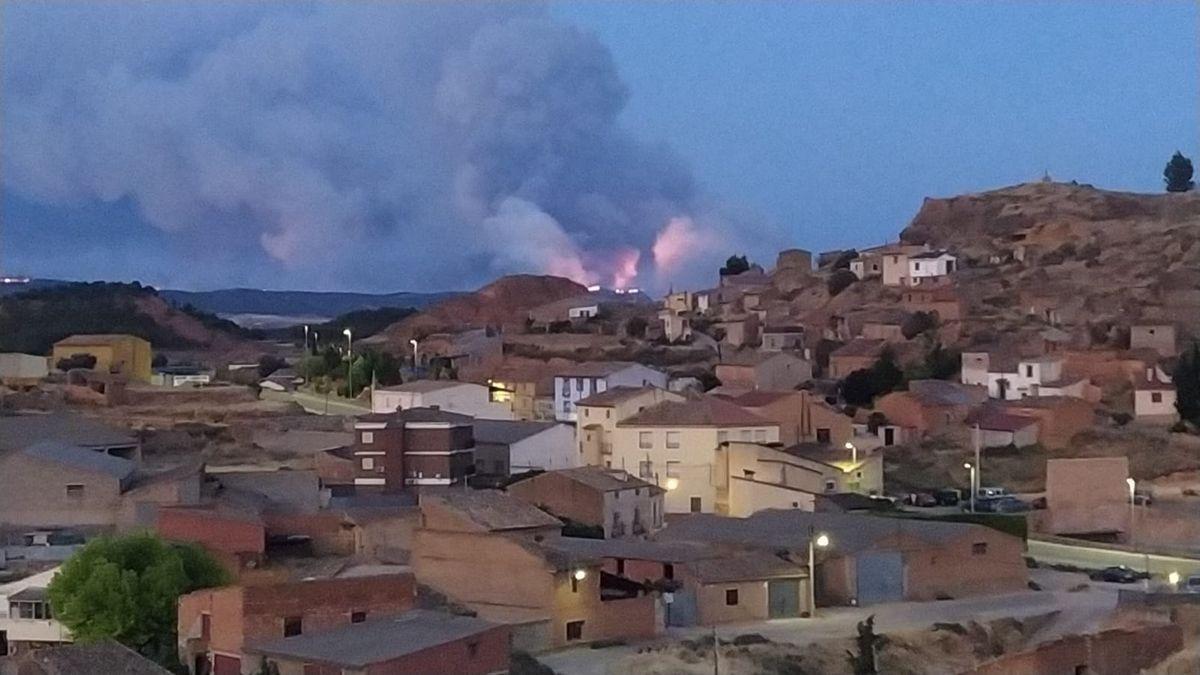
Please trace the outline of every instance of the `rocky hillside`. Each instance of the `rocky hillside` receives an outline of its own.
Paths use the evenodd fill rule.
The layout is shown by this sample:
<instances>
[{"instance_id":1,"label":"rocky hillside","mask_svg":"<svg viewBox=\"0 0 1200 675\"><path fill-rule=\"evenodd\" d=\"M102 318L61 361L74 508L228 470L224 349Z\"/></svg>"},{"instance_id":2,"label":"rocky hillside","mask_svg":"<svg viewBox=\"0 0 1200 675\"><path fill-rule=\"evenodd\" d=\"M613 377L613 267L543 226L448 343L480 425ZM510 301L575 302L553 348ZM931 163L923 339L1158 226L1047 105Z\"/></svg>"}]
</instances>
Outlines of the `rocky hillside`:
<instances>
[{"instance_id":1,"label":"rocky hillside","mask_svg":"<svg viewBox=\"0 0 1200 675\"><path fill-rule=\"evenodd\" d=\"M502 277L475 291L439 302L426 310L393 324L375 337L392 345L404 347L411 336L483 326L514 326L523 325L530 309L546 303L586 293L586 287L567 279L553 276L514 275Z\"/></svg>"}]
</instances>

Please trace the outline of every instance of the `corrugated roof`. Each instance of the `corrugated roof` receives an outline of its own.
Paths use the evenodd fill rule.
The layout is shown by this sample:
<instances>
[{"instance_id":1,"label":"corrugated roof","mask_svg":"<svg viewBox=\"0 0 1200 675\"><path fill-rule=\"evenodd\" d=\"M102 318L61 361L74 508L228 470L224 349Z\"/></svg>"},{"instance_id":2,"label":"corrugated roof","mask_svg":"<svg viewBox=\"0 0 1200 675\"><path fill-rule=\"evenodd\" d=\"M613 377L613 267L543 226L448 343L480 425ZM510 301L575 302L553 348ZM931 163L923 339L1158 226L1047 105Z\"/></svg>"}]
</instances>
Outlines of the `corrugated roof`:
<instances>
[{"instance_id":1,"label":"corrugated roof","mask_svg":"<svg viewBox=\"0 0 1200 675\"><path fill-rule=\"evenodd\" d=\"M550 422L499 420L477 419L473 422L474 432L474 438L477 444L490 444L509 445L536 435L558 426L558 423Z\"/></svg>"},{"instance_id":2,"label":"corrugated roof","mask_svg":"<svg viewBox=\"0 0 1200 675\"><path fill-rule=\"evenodd\" d=\"M986 393L979 387L979 393L975 393L963 385L949 381L939 380L914 380L909 382L909 392L923 404L938 406L968 406L981 402L980 393L985 399Z\"/></svg>"},{"instance_id":3,"label":"corrugated roof","mask_svg":"<svg viewBox=\"0 0 1200 675\"><path fill-rule=\"evenodd\" d=\"M498 626L479 618L418 609L395 616L348 624L334 629L308 633L251 646L253 652L278 657L327 664L346 668L359 669L483 633Z\"/></svg>"},{"instance_id":4,"label":"corrugated roof","mask_svg":"<svg viewBox=\"0 0 1200 675\"><path fill-rule=\"evenodd\" d=\"M955 257L953 254L945 250L935 250L914 254L907 256L911 259L936 259L944 256Z\"/></svg>"},{"instance_id":5,"label":"corrugated roof","mask_svg":"<svg viewBox=\"0 0 1200 675\"><path fill-rule=\"evenodd\" d=\"M619 422L618 426L630 427L645 426L715 426L719 427L772 426L776 424L737 405L718 397L706 396L699 399L683 401L670 401L657 404Z\"/></svg>"},{"instance_id":6,"label":"corrugated roof","mask_svg":"<svg viewBox=\"0 0 1200 675\"><path fill-rule=\"evenodd\" d=\"M52 441L84 447L104 447L134 445L138 443L136 436L82 416L65 413L0 416L0 450L21 448L33 443L44 441Z\"/></svg>"},{"instance_id":7,"label":"corrugated roof","mask_svg":"<svg viewBox=\"0 0 1200 675\"><path fill-rule=\"evenodd\" d=\"M371 413L358 416L356 420L360 422L375 423L384 423L390 426L398 426L408 423L442 423L454 425L463 425L470 424L474 420L473 416L449 412L433 407L416 407L392 413Z\"/></svg>"},{"instance_id":8,"label":"corrugated roof","mask_svg":"<svg viewBox=\"0 0 1200 675\"><path fill-rule=\"evenodd\" d=\"M107 474L123 482L128 481L134 474L136 467L133 462L101 452L57 442L47 441L28 446L22 451L27 455L39 459L67 465L85 471Z\"/></svg>"}]
</instances>

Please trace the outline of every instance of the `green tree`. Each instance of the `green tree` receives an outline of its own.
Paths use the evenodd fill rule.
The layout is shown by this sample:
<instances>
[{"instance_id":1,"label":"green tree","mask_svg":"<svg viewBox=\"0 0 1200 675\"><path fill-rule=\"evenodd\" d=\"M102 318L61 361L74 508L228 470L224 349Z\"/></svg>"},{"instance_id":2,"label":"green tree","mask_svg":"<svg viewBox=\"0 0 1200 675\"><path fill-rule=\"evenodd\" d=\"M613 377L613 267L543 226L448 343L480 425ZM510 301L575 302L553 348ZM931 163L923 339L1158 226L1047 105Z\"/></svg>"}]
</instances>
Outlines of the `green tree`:
<instances>
[{"instance_id":1,"label":"green tree","mask_svg":"<svg viewBox=\"0 0 1200 675\"><path fill-rule=\"evenodd\" d=\"M730 276L740 274L750 269L750 263L745 255L739 256L735 255L728 258L725 265L720 269L719 274L722 276Z\"/></svg>"},{"instance_id":2,"label":"green tree","mask_svg":"<svg viewBox=\"0 0 1200 675\"><path fill-rule=\"evenodd\" d=\"M911 380L931 379L950 380L959 372L961 361L961 355L959 351L954 349L947 349L939 342L935 342L926 351L921 362L912 366L906 370L906 379Z\"/></svg>"},{"instance_id":3,"label":"green tree","mask_svg":"<svg viewBox=\"0 0 1200 675\"><path fill-rule=\"evenodd\" d=\"M53 615L66 626L78 642L91 643L110 637L166 667L177 667L176 646L176 602L181 595L196 590L228 583L228 575L203 549L194 545L173 545L149 533L95 539L66 561L48 588Z\"/></svg>"},{"instance_id":4,"label":"green tree","mask_svg":"<svg viewBox=\"0 0 1200 675\"><path fill-rule=\"evenodd\" d=\"M93 355L85 353L73 354L69 357L59 359L54 366L59 370L64 372L74 369L93 369L97 362L97 358Z\"/></svg>"},{"instance_id":5,"label":"green tree","mask_svg":"<svg viewBox=\"0 0 1200 675\"><path fill-rule=\"evenodd\" d=\"M885 348L871 368L853 371L841 383L842 398L849 404L859 406L870 406L876 397L898 389L904 383L905 375L896 364L894 352L889 348Z\"/></svg>"},{"instance_id":6,"label":"green tree","mask_svg":"<svg viewBox=\"0 0 1200 675\"><path fill-rule=\"evenodd\" d=\"M1200 341L1193 341L1191 348L1181 355L1173 376L1177 394L1176 407L1180 417L1196 426L1200 426Z\"/></svg>"},{"instance_id":7,"label":"green tree","mask_svg":"<svg viewBox=\"0 0 1200 675\"><path fill-rule=\"evenodd\" d=\"M283 368L287 367L287 362L280 357L270 354L265 354L259 358L257 370L260 378L264 378L268 377L275 372Z\"/></svg>"},{"instance_id":8,"label":"green tree","mask_svg":"<svg viewBox=\"0 0 1200 675\"><path fill-rule=\"evenodd\" d=\"M400 361L390 353L380 351L368 350L362 352L356 356L352 369L352 378L355 390L351 395L356 395L365 388L369 387L373 381L382 386L391 386L401 383Z\"/></svg>"},{"instance_id":9,"label":"green tree","mask_svg":"<svg viewBox=\"0 0 1200 675\"><path fill-rule=\"evenodd\" d=\"M1193 166L1191 160L1177 151L1167 164L1163 173L1167 192L1186 192L1194 188L1193 175Z\"/></svg>"}]
</instances>

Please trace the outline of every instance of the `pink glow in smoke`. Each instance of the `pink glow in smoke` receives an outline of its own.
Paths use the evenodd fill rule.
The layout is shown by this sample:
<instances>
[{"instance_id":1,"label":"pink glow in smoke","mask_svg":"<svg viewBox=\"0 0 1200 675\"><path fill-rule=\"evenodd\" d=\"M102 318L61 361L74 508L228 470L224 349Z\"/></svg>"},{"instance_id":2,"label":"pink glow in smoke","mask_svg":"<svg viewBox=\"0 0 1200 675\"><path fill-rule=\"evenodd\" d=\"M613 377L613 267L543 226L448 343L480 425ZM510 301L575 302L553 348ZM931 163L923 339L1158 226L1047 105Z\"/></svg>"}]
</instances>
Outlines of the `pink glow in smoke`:
<instances>
[{"instance_id":1,"label":"pink glow in smoke","mask_svg":"<svg viewBox=\"0 0 1200 675\"><path fill-rule=\"evenodd\" d=\"M659 233L652 247L655 266L660 274L669 274L677 271L685 261L713 249L720 243L713 233L699 229L691 217L681 216L671 219Z\"/></svg>"},{"instance_id":2,"label":"pink glow in smoke","mask_svg":"<svg viewBox=\"0 0 1200 675\"><path fill-rule=\"evenodd\" d=\"M545 263L543 273L567 278L584 285L590 285L596 283L599 278L596 273L586 270L579 256L573 253L553 255Z\"/></svg>"},{"instance_id":3,"label":"pink glow in smoke","mask_svg":"<svg viewBox=\"0 0 1200 675\"><path fill-rule=\"evenodd\" d=\"M628 287L638 274L638 263L640 258L641 252L635 249L630 248L619 251L614 261L614 265L612 275L612 282L614 287L619 289Z\"/></svg>"}]
</instances>

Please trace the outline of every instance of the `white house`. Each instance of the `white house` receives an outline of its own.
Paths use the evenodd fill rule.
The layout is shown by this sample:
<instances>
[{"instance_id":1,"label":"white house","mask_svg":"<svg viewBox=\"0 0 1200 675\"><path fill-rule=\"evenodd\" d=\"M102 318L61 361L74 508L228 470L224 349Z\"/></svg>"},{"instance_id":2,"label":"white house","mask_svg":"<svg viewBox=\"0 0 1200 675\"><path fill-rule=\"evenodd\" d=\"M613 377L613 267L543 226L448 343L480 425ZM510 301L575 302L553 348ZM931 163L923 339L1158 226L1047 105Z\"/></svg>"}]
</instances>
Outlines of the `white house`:
<instances>
[{"instance_id":1,"label":"white house","mask_svg":"<svg viewBox=\"0 0 1200 675\"><path fill-rule=\"evenodd\" d=\"M937 250L912 254L908 256L908 285L916 285L948 275L956 270L957 257L944 250Z\"/></svg>"},{"instance_id":2,"label":"white house","mask_svg":"<svg viewBox=\"0 0 1200 675\"><path fill-rule=\"evenodd\" d=\"M389 413L412 408L436 407L444 411L472 416L478 419L493 419L510 420L514 418L511 408L504 404L491 401L488 387L474 383L449 380L419 380L400 385L375 389L372 393L372 413Z\"/></svg>"},{"instance_id":3,"label":"white house","mask_svg":"<svg viewBox=\"0 0 1200 675\"><path fill-rule=\"evenodd\" d=\"M476 419L474 425L476 474L509 475L535 470L549 471L576 467L582 464L576 441L575 426L550 422Z\"/></svg>"},{"instance_id":4,"label":"white house","mask_svg":"<svg viewBox=\"0 0 1200 675\"><path fill-rule=\"evenodd\" d=\"M1018 448L1031 446L1038 442L1039 423L1036 419L996 410L986 410L974 420L980 430L980 440L982 447L989 448L1014 446Z\"/></svg>"},{"instance_id":5,"label":"white house","mask_svg":"<svg viewBox=\"0 0 1200 675\"><path fill-rule=\"evenodd\" d=\"M603 392L615 386L643 387L650 386L666 389L669 375L661 371L633 362L611 361L613 362L584 362L566 368L554 376L554 403L555 419L564 422L576 422L575 402L594 394Z\"/></svg>"},{"instance_id":6,"label":"white house","mask_svg":"<svg viewBox=\"0 0 1200 675\"><path fill-rule=\"evenodd\" d=\"M49 374L49 361L45 356L17 353L0 353L0 384L16 385L31 385L44 378Z\"/></svg>"},{"instance_id":7,"label":"white house","mask_svg":"<svg viewBox=\"0 0 1200 675\"><path fill-rule=\"evenodd\" d=\"M1027 396L1046 395L1040 388L1045 385L1060 394L1074 389L1057 390L1062 380L1062 359L1054 356L1019 358L1003 353L975 352L964 352L962 356L961 383L987 387L989 397L1006 400L1018 400Z\"/></svg>"},{"instance_id":8,"label":"white house","mask_svg":"<svg viewBox=\"0 0 1200 675\"><path fill-rule=\"evenodd\" d=\"M1175 421L1177 411L1175 406L1177 398L1177 394L1171 378L1158 366L1148 367L1142 378L1135 384L1134 395L1135 418L1147 422L1168 424Z\"/></svg>"},{"instance_id":9,"label":"white house","mask_svg":"<svg viewBox=\"0 0 1200 675\"><path fill-rule=\"evenodd\" d=\"M569 319L575 319L595 317L599 314L600 308L598 304L587 304L583 305L569 307L567 313Z\"/></svg>"},{"instance_id":10,"label":"white house","mask_svg":"<svg viewBox=\"0 0 1200 675\"><path fill-rule=\"evenodd\" d=\"M18 654L28 648L49 644L71 642L72 638L67 628L53 618L47 594L47 587L60 568L52 569L0 586L0 635L6 638L0 646L6 644L8 656Z\"/></svg>"}]
</instances>

